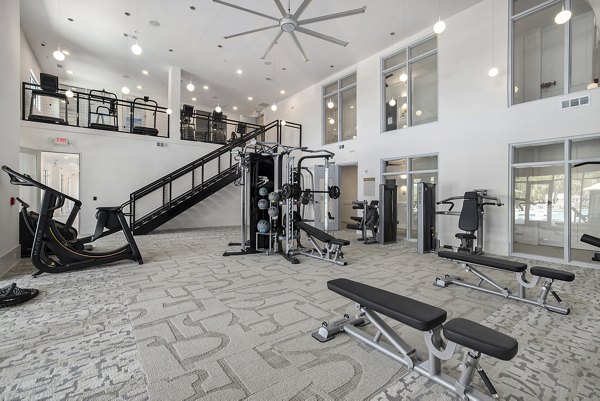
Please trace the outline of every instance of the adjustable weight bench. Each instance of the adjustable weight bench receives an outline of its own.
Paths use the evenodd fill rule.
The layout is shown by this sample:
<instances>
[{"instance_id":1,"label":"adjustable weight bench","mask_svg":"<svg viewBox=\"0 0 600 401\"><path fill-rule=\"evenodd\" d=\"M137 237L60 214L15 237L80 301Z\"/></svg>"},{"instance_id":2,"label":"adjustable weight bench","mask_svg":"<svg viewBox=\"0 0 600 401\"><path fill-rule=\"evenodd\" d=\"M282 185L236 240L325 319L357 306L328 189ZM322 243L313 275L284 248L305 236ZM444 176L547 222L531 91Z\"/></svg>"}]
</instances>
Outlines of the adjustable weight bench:
<instances>
[{"instance_id":1,"label":"adjustable weight bench","mask_svg":"<svg viewBox=\"0 0 600 401\"><path fill-rule=\"evenodd\" d=\"M518 344L515 339L490 328L469 320L458 318L446 322L447 314L445 310L387 291L346 279L335 279L326 283L329 289L355 302L360 312L355 319L345 318L330 325L324 322L318 332L313 333L313 337L322 342L332 339L340 332L345 332L358 341L371 347L439 384L465 400L480 401L490 401L498 397L495 388L479 364L481 354L507 361L513 358L518 350ZM407 343L377 314L379 313L403 323L423 333L429 356L428 360L423 360L419 352ZM441 361L450 359L462 346L468 349L459 368L463 370L458 380L441 372ZM477 370L490 393L491 397L473 388L471 382ZM357 327L371 322L377 330L374 336Z\"/></svg>"},{"instance_id":2,"label":"adjustable weight bench","mask_svg":"<svg viewBox=\"0 0 600 401\"><path fill-rule=\"evenodd\" d=\"M336 238L331 235L312 226L305 222L299 221L294 223L294 226L300 229L306 233L309 240L313 246L313 249L307 249L303 248L294 252L307 256L331 262L343 266L347 265L347 261L343 260L342 246L350 245L350 241ZM320 241L323 243L323 247L319 246L315 241L315 239Z\"/></svg>"},{"instance_id":3,"label":"adjustable weight bench","mask_svg":"<svg viewBox=\"0 0 600 401\"><path fill-rule=\"evenodd\" d=\"M451 276L447 275L443 278L436 278L434 285L441 287L447 287L450 283L482 291L488 293L542 307L550 311L569 315L569 308L552 288L554 280L569 282L573 281L575 277L574 273L540 266L533 266L528 270L532 278L526 279L527 264L496 258L459 252L439 251L438 256L452 261L463 266L465 270L477 276L480 281L476 284L468 283L458 276ZM519 286L517 296L508 288L501 285L477 269L474 265L493 268L508 271L515 273L517 282ZM526 290L537 286L541 278L545 279L541 288L541 292L537 299L526 299ZM549 293L553 295L559 305L546 303ZM481 286L485 281L495 289L484 288Z\"/></svg>"}]
</instances>

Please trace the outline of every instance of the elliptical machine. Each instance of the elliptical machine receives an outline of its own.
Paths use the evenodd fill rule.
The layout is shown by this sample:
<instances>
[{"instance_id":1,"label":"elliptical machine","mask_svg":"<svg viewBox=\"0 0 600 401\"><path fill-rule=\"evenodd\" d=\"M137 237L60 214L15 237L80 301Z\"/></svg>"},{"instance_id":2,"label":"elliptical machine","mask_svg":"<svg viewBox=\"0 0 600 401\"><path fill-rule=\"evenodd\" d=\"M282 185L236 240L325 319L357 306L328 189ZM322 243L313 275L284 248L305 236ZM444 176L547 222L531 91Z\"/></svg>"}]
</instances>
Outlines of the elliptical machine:
<instances>
[{"instance_id":1,"label":"elliptical machine","mask_svg":"<svg viewBox=\"0 0 600 401\"><path fill-rule=\"evenodd\" d=\"M133 260L143 265L143 260L124 215L123 209L126 204L114 207L99 207L96 216L98 220L96 232L93 236L80 239L76 238L66 239L64 233L69 232L82 204L80 200L76 199L34 180L29 176L18 173L6 166L2 166L2 170L9 174L11 184L23 186L35 186L43 191L42 201L35 231L31 258L33 265L39 270L34 276L44 273L58 273L111 263L122 260ZM84 244L117 231L122 231L127 239L128 244L115 250L100 252L93 252L82 249ZM61 208L67 200L72 201L74 205L62 229L58 229L53 217L54 211ZM25 208L21 213L28 213ZM29 216L26 221L30 221ZM104 231L105 227L109 231Z\"/></svg>"},{"instance_id":2,"label":"elliptical machine","mask_svg":"<svg viewBox=\"0 0 600 401\"><path fill-rule=\"evenodd\" d=\"M457 250L460 252L465 252L473 254L483 254L484 234L484 207L492 205L499 206L503 205L500 198L489 196L487 189L476 189L472 191L465 192L463 196L455 196L436 202L437 205L443 204L450 205L449 209L442 211L437 211L436 214L453 215L459 215L459 228L465 232L455 234L455 238L460 239L461 243ZM455 200L463 200L461 212L453 211Z\"/></svg>"}]
</instances>

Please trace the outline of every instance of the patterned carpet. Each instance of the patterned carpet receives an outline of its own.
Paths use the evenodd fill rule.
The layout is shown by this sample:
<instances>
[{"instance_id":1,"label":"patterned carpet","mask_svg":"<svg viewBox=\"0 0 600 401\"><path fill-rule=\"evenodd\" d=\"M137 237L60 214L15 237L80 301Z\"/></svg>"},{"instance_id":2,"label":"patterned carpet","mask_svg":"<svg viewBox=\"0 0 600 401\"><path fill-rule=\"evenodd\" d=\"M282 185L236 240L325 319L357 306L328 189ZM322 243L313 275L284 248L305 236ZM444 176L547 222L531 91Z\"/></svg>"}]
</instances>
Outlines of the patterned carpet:
<instances>
[{"instance_id":1,"label":"patterned carpet","mask_svg":"<svg viewBox=\"0 0 600 401\"><path fill-rule=\"evenodd\" d=\"M238 240L237 229L218 229L156 234L137 238L146 263L142 266L126 263L31 279L32 267L27 259L0 280L0 285L15 281L22 287L38 287L41 295L25 304L0 311L0 400L259 400L451 400L456 398L435 384L343 334L321 345L309 336L325 320L335 320L355 310L351 302L326 289L326 280L344 277L393 291L448 310L448 318L466 317L513 336L519 340L519 352L511 362L482 357L482 364L504 400L592 400L600 395L600 363L597 357L600 345L600 270L566 267L578 274L575 283L556 283L555 290L571 305L572 313L566 317L539 308L455 286L443 289L432 286L435 276L458 272L458 267L433 255L416 255L416 244L403 242L393 245L365 245L354 240L344 251L349 264L343 267L300 256L301 263L293 266L278 255L221 256L228 242ZM395 327L408 342L425 352L422 334L397 323ZM459 355L444 364L446 373L458 377ZM122 239L108 237L97 249L118 245ZM489 273L512 285L512 274ZM344 231L337 236L354 239L354 233ZM477 377L474 385L484 388Z\"/></svg>"}]
</instances>

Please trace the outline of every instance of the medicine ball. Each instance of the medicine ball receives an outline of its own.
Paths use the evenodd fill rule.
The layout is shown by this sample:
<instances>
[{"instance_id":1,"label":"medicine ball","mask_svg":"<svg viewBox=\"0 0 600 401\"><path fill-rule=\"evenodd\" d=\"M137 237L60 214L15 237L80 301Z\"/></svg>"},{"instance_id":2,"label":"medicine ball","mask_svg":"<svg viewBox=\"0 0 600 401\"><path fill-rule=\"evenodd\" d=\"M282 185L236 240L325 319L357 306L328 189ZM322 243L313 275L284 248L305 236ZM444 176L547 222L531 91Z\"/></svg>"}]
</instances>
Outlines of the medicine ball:
<instances>
[{"instance_id":1,"label":"medicine ball","mask_svg":"<svg viewBox=\"0 0 600 401\"><path fill-rule=\"evenodd\" d=\"M264 210L269 208L270 205L268 200L264 199L260 199L258 202L258 207L260 210Z\"/></svg>"},{"instance_id":2,"label":"medicine ball","mask_svg":"<svg viewBox=\"0 0 600 401\"><path fill-rule=\"evenodd\" d=\"M259 195L262 196L267 196L269 192L267 188L265 187L261 187L259 190Z\"/></svg>"},{"instance_id":3,"label":"medicine ball","mask_svg":"<svg viewBox=\"0 0 600 401\"><path fill-rule=\"evenodd\" d=\"M269 232L270 227L270 223L266 220L260 220L257 225L257 228L258 232L262 233L266 233Z\"/></svg>"},{"instance_id":4,"label":"medicine ball","mask_svg":"<svg viewBox=\"0 0 600 401\"><path fill-rule=\"evenodd\" d=\"M270 207L268 211L268 215L273 218L278 216L279 214L279 208L275 207Z\"/></svg>"},{"instance_id":5,"label":"medicine ball","mask_svg":"<svg viewBox=\"0 0 600 401\"><path fill-rule=\"evenodd\" d=\"M274 203L279 201L280 200L280 196L279 192L271 192L268 196L269 201Z\"/></svg>"}]
</instances>

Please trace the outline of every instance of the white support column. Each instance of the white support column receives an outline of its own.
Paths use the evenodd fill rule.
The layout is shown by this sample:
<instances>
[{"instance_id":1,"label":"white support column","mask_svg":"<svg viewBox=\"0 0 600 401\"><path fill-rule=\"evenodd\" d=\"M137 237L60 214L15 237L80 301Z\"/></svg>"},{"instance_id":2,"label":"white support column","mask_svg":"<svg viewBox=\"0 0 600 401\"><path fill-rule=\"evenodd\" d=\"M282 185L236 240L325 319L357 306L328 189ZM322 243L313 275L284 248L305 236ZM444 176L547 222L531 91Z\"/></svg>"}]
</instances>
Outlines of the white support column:
<instances>
[{"instance_id":1,"label":"white support column","mask_svg":"<svg viewBox=\"0 0 600 401\"><path fill-rule=\"evenodd\" d=\"M181 77L181 69L178 67L173 66L169 67L168 88L168 106L172 111L170 118L170 139L180 140L181 136L180 131L180 101L181 83L180 85Z\"/></svg>"},{"instance_id":2,"label":"white support column","mask_svg":"<svg viewBox=\"0 0 600 401\"><path fill-rule=\"evenodd\" d=\"M0 86L3 91L0 101L0 121L2 121L2 144L0 148L0 163L19 171L20 131L20 25L20 7L19 0L3 0L0 15L0 60L2 60L2 72L0 76ZM18 261L18 217L19 207L16 205L10 206L10 198L19 196L19 187L10 184L8 175L0 170L0 227L0 276Z\"/></svg>"}]
</instances>

